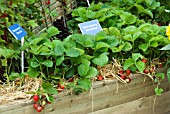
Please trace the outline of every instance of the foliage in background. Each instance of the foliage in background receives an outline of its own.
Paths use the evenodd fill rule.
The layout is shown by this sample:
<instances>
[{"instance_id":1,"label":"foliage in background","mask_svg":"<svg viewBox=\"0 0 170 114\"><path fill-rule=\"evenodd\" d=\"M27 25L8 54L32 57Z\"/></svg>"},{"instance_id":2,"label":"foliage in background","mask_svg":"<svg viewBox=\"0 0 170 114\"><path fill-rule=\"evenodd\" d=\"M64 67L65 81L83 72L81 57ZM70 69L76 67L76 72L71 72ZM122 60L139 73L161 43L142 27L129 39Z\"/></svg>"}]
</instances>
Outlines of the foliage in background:
<instances>
[{"instance_id":1,"label":"foliage in background","mask_svg":"<svg viewBox=\"0 0 170 114\"><path fill-rule=\"evenodd\" d=\"M157 20L163 23L167 23L165 24L168 25L170 21L170 17L169 19L170 15L170 4L169 0L156 0L159 1L161 3L161 7L163 7L164 11L162 11L156 14L157 16L158 14L160 18L157 18Z\"/></svg>"},{"instance_id":2,"label":"foliage in background","mask_svg":"<svg viewBox=\"0 0 170 114\"><path fill-rule=\"evenodd\" d=\"M166 6L163 4L166 4L166 1L162 1L160 2L157 0L114 0L104 3L99 2L98 4L94 4L94 2L91 3L90 7L79 7L74 10L73 11L72 16L74 17L73 20L69 21L68 24L69 25L71 29L75 30L76 32L78 31L74 29L76 25L73 23L78 23L83 22L94 19L98 19L100 23L104 23L102 25L102 27L108 27L112 26L116 27L121 28L128 25L134 25L138 26L143 23L145 22L149 23L153 24L152 23L160 25L167 25L169 20L169 14L170 12L166 12L166 8L168 10L167 4Z\"/></svg>"},{"instance_id":3,"label":"foliage in background","mask_svg":"<svg viewBox=\"0 0 170 114\"><path fill-rule=\"evenodd\" d=\"M0 74L1 80L4 75L8 80L8 75L12 72L19 72L21 71L19 65L20 67L20 55L22 48L21 50L21 45L20 41L16 40L8 30L8 27L16 23L17 23L24 28L27 32L27 37L25 37L26 40L28 37L34 35L33 30L37 27L43 26L48 28L47 24L47 20L46 16L48 15L52 18L55 18L58 14L55 9L52 13L49 9L50 1L47 5L46 1L44 4L41 0L19 0L15 1L7 0L1 0L0 3L0 8L1 6L0 13L0 24L1 22L0 29L0 37L1 35L0 42L0 59L1 57L0 65L1 73L0 71L1 76Z\"/></svg>"}]
</instances>

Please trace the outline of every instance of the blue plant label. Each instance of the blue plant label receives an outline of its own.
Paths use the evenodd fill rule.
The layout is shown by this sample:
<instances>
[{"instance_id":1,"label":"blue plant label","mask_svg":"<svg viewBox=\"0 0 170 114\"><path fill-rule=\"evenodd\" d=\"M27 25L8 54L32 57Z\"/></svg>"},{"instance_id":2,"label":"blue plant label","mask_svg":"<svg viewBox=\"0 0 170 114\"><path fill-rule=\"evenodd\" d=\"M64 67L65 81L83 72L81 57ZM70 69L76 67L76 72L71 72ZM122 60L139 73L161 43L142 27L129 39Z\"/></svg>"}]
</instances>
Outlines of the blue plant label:
<instances>
[{"instance_id":1,"label":"blue plant label","mask_svg":"<svg viewBox=\"0 0 170 114\"><path fill-rule=\"evenodd\" d=\"M12 26L8 27L8 29L11 33L17 40L21 40L21 37L22 39L25 35L26 37L27 32L18 24L13 24Z\"/></svg>"},{"instance_id":2,"label":"blue plant label","mask_svg":"<svg viewBox=\"0 0 170 114\"><path fill-rule=\"evenodd\" d=\"M103 30L102 29L98 20L97 19L95 20L89 21L82 23L78 24L79 27L83 35L84 34L88 34L95 35L99 32Z\"/></svg>"}]
</instances>

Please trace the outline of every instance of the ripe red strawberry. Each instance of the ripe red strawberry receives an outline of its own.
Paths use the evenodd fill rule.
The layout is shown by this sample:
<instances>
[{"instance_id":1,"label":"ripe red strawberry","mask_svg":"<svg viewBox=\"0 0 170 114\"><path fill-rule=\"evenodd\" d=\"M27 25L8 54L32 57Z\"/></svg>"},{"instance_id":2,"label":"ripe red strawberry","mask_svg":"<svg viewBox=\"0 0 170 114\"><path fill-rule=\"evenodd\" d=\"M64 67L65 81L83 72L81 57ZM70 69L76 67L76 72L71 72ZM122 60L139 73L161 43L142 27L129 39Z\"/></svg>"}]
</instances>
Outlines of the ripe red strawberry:
<instances>
[{"instance_id":1,"label":"ripe red strawberry","mask_svg":"<svg viewBox=\"0 0 170 114\"><path fill-rule=\"evenodd\" d=\"M12 1L10 1L9 5L12 5Z\"/></svg>"},{"instance_id":2,"label":"ripe red strawberry","mask_svg":"<svg viewBox=\"0 0 170 114\"><path fill-rule=\"evenodd\" d=\"M124 75L119 76L124 80L126 79L126 76Z\"/></svg>"},{"instance_id":3,"label":"ripe red strawberry","mask_svg":"<svg viewBox=\"0 0 170 114\"><path fill-rule=\"evenodd\" d=\"M36 110L38 106L39 105L35 103L33 106Z\"/></svg>"},{"instance_id":4,"label":"ripe red strawberry","mask_svg":"<svg viewBox=\"0 0 170 114\"><path fill-rule=\"evenodd\" d=\"M42 20L41 19L42 23L46 22L43 20ZM52 74L52 72L49 73Z\"/></svg>"},{"instance_id":5,"label":"ripe red strawberry","mask_svg":"<svg viewBox=\"0 0 170 114\"><path fill-rule=\"evenodd\" d=\"M62 89L65 89L65 86L64 85L60 85L61 90Z\"/></svg>"},{"instance_id":6,"label":"ripe red strawberry","mask_svg":"<svg viewBox=\"0 0 170 114\"><path fill-rule=\"evenodd\" d=\"M72 82L74 81L74 78L71 78L67 81Z\"/></svg>"},{"instance_id":7,"label":"ripe red strawberry","mask_svg":"<svg viewBox=\"0 0 170 114\"><path fill-rule=\"evenodd\" d=\"M143 72L146 74L150 73L149 72L148 69L145 69Z\"/></svg>"},{"instance_id":8,"label":"ripe red strawberry","mask_svg":"<svg viewBox=\"0 0 170 114\"><path fill-rule=\"evenodd\" d=\"M159 68L163 68L162 63L159 63L158 66Z\"/></svg>"},{"instance_id":9,"label":"ripe red strawberry","mask_svg":"<svg viewBox=\"0 0 170 114\"><path fill-rule=\"evenodd\" d=\"M0 16L0 18L4 18L8 16L7 15L5 12L4 14Z\"/></svg>"},{"instance_id":10,"label":"ripe red strawberry","mask_svg":"<svg viewBox=\"0 0 170 114\"><path fill-rule=\"evenodd\" d=\"M34 95L33 98L34 102L38 102L39 98L39 96L38 95Z\"/></svg>"},{"instance_id":11,"label":"ripe red strawberry","mask_svg":"<svg viewBox=\"0 0 170 114\"><path fill-rule=\"evenodd\" d=\"M37 112L41 112L43 108L40 106L37 107Z\"/></svg>"},{"instance_id":12,"label":"ripe red strawberry","mask_svg":"<svg viewBox=\"0 0 170 114\"><path fill-rule=\"evenodd\" d=\"M61 88L57 88L58 93L60 93L62 91Z\"/></svg>"},{"instance_id":13,"label":"ripe red strawberry","mask_svg":"<svg viewBox=\"0 0 170 114\"><path fill-rule=\"evenodd\" d=\"M41 97L42 99L45 98L45 95L42 95Z\"/></svg>"},{"instance_id":14,"label":"ripe red strawberry","mask_svg":"<svg viewBox=\"0 0 170 114\"><path fill-rule=\"evenodd\" d=\"M158 22L158 26L161 26L161 24L162 23Z\"/></svg>"},{"instance_id":15,"label":"ripe red strawberry","mask_svg":"<svg viewBox=\"0 0 170 114\"><path fill-rule=\"evenodd\" d=\"M50 21L52 21L52 18L50 16Z\"/></svg>"},{"instance_id":16,"label":"ripe red strawberry","mask_svg":"<svg viewBox=\"0 0 170 114\"><path fill-rule=\"evenodd\" d=\"M142 62L147 63L147 60L146 59L142 59Z\"/></svg>"},{"instance_id":17,"label":"ripe red strawberry","mask_svg":"<svg viewBox=\"0 0 170 114\"><path fill-rule=\"evenodd\" d=\"M127 69L126 71L126 75L130 75L131 72L130 69Z\"/></svg>"},{"instance_id":18,"label":"ripe red strawberry","mask_svg":"<svg viewBox=\"0 0 170 114\"><path fill-rule=\"evenodd\" d=\"M154 72L154 69L151 68L149 71L150 73Z\"/></svg>"},{"instance_id":19,"label":"ripe red strawberry","mask_svg":"<svg viewBox=\"0 0 170 114\"><path fill-rule=\"evenodd\" d=\"M155 69L155 66L153 65L150 67L153 69Z\"/></svg>"},{"instance_id":20,"label":"ripe red strawberry","mask_svg":"<svg viewBox=\"0 0 170 114\"><path fill-rule=\"evenodd\" d=\"M51 104L51 102L47 100L47 103L50 104Z\"/></svg>"},{"instance_id":21,"label":"ripe red strawberry","mask_svg":"<svg viewBox=\"0 0 170 114\"><path fill-rule=\"evenodd\" d=\"M103 78L100 74L99 76L98 74L97 79L99 81L103 80Z\"/></svg>"},{"instance_id":22,"label":"ripe red strawberry","mask_svg":"<svg viewBox=\"0 0 170 114\"><path fill-rule=\"evenodd\" d=\"M48 2L45 2L46 5L50 5L50 0L46 1Z\"/></svg>"},{"instance_id":23,"label":"ripe red strawberry","mask_svg":"<svg viewBox=\"0 0 170 114\"><path fill-rule=\"evenodd\" d=\"M65 89L65 86L61 84L58 84L58 87L62 88L60 89Z\"/></svg>"},{"instance_id":24,"label":"ripe red strawberry","mask_svg":"<svg viewBox=\"0 0 170 114\"><path fill-rule=\"evenodd\" d=\"M44 108L46 107L42 105L43 106L41 106L43 110Z\"/></svg>"},{"instance_id":25,"label":"ripe red strawberry","mask_svg":"<svg viewBox=\"0 0 170 114\"><path fill-rule=\"evenodd\" d=\"M119 74L124 74L124 71L123 70L119 70Z\"/></svg>"},{"instance_id":26,"label":"ripe red strawberry","mask_svg":"<svg viewBox=\"0 0 170 114\"><path fill-rule=\"evenodd\" d=\"M4 13L3 17L4 15L4 18L7 17L7 13Z\"/></svg>"}]
</instances>

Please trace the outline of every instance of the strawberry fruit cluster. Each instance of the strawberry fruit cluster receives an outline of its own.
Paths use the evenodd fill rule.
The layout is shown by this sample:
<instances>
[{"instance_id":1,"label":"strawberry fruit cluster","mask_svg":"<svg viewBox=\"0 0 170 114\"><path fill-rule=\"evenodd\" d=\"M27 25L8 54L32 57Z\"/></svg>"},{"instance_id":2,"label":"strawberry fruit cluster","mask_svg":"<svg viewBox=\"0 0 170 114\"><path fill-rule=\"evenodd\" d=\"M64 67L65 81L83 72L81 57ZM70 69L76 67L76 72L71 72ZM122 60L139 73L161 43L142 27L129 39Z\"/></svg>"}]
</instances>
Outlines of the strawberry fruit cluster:
<instances>
[{"instance_id":1,"label":"strawberry fruit cluster","mask_svg":"<svg viewBox=\"0 0 170 114\"><path fill-rule=\"evenodd\" d=\"M127 82L128 84L131 80L132 79L128 76L131 74L131 70L129 69L125 70L127 71L121 70L119 70L118 75L119 77L120 75L120 79L121 78Z\"/></svg>"},{"instance_id":2,"label":"strawberry fruit cluster","mask_svg":"<svg viewBox=\"0 0 170 114\"><path fill-rule=\"evenodd\" d=\"M45 107L46 104L51 104L51 102L50 102L46 99L45 95L34 95L33 98L34 103L33 106L35 110L36 108L37 112L41 112Z\"/></svg>"},{"instance_id":3,"label":"strawberry fruit cluster","mask_svg":"<svg viewBox=\"0 0 170 114\"><path fill-rule=\"evenodd\" d=\"M57 89L58 93L64 90L65 88L64 84L60 84L60 82L57 87Z\"/></svg>"}]
</instances>

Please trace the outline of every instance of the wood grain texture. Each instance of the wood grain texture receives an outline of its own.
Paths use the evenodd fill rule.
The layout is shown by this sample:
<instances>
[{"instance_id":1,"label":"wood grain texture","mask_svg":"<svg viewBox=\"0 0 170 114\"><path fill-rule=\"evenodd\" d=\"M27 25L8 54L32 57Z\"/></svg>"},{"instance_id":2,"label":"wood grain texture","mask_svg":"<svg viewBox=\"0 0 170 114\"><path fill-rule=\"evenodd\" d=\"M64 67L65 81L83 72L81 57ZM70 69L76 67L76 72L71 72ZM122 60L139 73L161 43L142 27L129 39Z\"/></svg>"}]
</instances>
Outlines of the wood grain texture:
<instances>
[{"instance_id":1,"label":"wood grain texture","mask_svg":"<svg viewBox=\"0 0 170 114\"><path fill-rule=\"evenodd\" d=\"M129 102L123 104L108 108L94 112L93 113L93 114L162 114L160 113L164 114L168 114L168 113L170 110L170 91L166 92L165 92L159 97L157 97L156 102L154 107L154 111L153 108L153 102L155 98L155 95L153 95L148 97L144 97L140 99ZM92 113L88 113L88 114L92 114Z\"/></svg>"}]
</instances>

